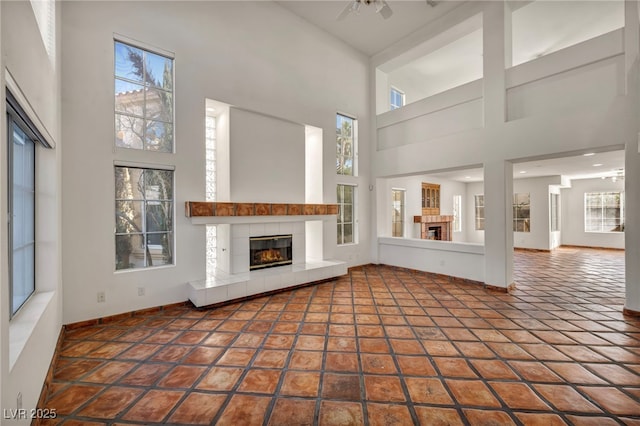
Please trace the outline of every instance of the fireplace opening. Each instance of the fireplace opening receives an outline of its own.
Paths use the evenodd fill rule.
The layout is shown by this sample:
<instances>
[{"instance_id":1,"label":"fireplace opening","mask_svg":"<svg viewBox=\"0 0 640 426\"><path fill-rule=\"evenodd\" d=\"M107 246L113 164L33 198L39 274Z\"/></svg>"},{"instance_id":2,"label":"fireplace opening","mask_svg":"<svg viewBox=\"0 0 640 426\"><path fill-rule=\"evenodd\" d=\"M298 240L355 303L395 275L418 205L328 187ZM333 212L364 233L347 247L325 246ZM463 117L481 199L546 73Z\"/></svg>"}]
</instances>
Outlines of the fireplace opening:
<instances>
[{"instance_id":1,"label":"fireplace opening","mask_svg":"<svg viewBox=\"0 0 640 426\"><path fill-rule=\"evenodd\" d=\"M428 228L427 235L427 239L434 240L442 240L442 227L440 226L429 226Z\"/></svg>"},{"instance_id":2,"label":"fireplace opening","mask_svg":"<svg viewBox=\"0 0 640 426\"><path fill-rule=\"evenodd\" d=\"M292 264L292 235L278 235L274 236L268 236L250 237L250 270L262 269L272 267Z\"/></svg>"}]
</instances>

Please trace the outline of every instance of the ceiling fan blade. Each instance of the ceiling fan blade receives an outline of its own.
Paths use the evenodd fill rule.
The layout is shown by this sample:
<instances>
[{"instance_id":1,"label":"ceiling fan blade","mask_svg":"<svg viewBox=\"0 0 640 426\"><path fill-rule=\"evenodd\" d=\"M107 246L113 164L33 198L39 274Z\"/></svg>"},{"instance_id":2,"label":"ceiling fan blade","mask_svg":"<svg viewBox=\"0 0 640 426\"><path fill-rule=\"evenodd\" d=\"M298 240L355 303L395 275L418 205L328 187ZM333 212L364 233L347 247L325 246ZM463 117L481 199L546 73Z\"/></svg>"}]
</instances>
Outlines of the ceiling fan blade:
<instances>
[{"instance_id":1,"label":"ceiling fan blade","mask_svg":"<svg viewBox=\"0 0 640 426\"><path fill-rule=\"evenodd\" d=\"M381 5L376 11L384 18L382 19L387 19L392 16L393 12L386 1L384 0L379 0L379 5Z\"/></svg>"},{"instance_id":2,"label":"ceiling fan blade","mask_svg":"<svg viewBox=\"0 0 640 426\"><path fill-rule=\"evenodd\" d=\"M354 1L349 1L349 2L336 18L337 21L341 21L345 19L354 9L355 4L357 0L352 0Z\"/></svg>"}]
</instances>

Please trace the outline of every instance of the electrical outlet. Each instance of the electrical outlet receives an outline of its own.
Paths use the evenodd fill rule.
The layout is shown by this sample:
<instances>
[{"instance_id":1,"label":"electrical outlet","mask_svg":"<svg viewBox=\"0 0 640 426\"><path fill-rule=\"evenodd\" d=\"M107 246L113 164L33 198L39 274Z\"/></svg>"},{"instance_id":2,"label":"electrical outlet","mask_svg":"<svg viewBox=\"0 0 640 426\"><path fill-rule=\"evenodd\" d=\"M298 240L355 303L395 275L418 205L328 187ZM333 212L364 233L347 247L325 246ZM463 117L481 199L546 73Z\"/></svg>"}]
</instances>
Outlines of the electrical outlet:
<instances>
[{"instance_id":1,"label":"electrical outlet","mask_svg":"<svg viewBox=\"0 0 640 426\"><path fill-rule=\"evenodd\" d=\"M138 296L145 296L145 288L143 287L139 287L137 288L138 294Z\"/></svg>"},{"instance_id":2,"label":"electrical outlet","mask_svg":"<svg viewBox=\"0 0 640 426\"><path fill-rule=\"evenodd\" d=\"M22 408L22 396L21 392L18 392L16 402L16 408L19 410L23 409Z\"/></svg>"},{"instance_id":3,"label":"electrical outlet","mask_svg":"<svg viewBox=\"0 0 640 426\"><path fill-rule=\"evenodd\" d=\"M106 293L102 291L97 293L97 302L100 303L105 303L106 299L105 294Z\"/></svg>"}]
</instances>

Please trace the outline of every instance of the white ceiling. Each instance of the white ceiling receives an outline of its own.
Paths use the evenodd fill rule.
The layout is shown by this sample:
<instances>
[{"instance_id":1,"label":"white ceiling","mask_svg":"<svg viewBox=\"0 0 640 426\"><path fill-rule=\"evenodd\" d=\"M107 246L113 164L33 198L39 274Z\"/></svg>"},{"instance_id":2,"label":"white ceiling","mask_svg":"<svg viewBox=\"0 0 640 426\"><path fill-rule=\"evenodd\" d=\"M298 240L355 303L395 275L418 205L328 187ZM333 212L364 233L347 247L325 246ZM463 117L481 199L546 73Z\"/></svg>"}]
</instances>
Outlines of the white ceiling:
<instances>
[{"instance_id":1,"label":"white ceiling","mask_svg":"<svg viewBox=\"0 0 640 426\"><path fill-rule=\"evenodd\" d=\"M591 155L579 155L514 163L513 168L513 178L518 179L561 175L571 179L579 179L609 177L623 173L624 167L624 150L598 152ZM460 182L483 182L483 168L472 168L426 174Z\"/></svg>"},{"instance_id":2,"label":"white ceiling","mask_svg":"<svg viewBox=\"0 0 640 426\"><path fill-rule=\"evenodd\" d=\"M349 45L369 56L374 55L402 39L463 3L458 1L439 1L435 7L429 6L425 0L386 0L393 12L392 16L386 20L376 13L374 4L362 6L358 14L351 14L341 21L335 19L350 2L349 0L282 0L276 2L302 18L340 39Z\"/></svg>"}]
</instances>

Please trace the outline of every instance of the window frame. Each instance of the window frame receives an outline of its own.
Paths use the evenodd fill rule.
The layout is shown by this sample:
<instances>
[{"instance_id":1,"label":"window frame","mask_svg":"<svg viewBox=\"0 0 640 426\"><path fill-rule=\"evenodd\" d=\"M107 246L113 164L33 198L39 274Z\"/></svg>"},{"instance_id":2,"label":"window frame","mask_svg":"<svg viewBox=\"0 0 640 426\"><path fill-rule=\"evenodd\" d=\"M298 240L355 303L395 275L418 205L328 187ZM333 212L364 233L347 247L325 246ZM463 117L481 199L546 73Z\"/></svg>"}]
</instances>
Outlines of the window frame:
<instances>
[{"instance_id":1,"label":"window frame","mask_svg":"<svg viewBox=\"0 0 640 426\"><path fill-rule=\"evenodd\" d=\"M116 35L113 40L114 52L113 74L114 84L114 103L113 107L114 115L114 145L116 149L143 151L144 152L156 152L172 154L176 152L175 88L175 70L176 66L175 55L171 52L122 36ZM169 91L161 87L151 84L146 84L146 75L142 82L131 80L117 75L116 68L117 64L116 51L117 44L121 44L142 51L146 58L146 54L150 54L162 57L171 61L171 90ZM144 89L150 88L154 90L160 90L171 94L171 114L170 121L168 121L146 117L146 90L144 94L144 99L143 112L141 116L131 113L125 113L117 111L116 92L116 86L118 81L130 84L134 84L140 86ZM141 120L144 124L148 121L159 123L171 124L171 149L166 151L147 148L146 130L141 139L142 148L137 147L118 145L118 116L130 117ZM143 66L147 64L145 59Z\"/></svg>"},{"instance_id":2,"label":"window frame","mask_svg":"<svg viewBox=\"0 0 640 426\"><path fill-rule=\"evenodd\" d=\"M452 232L462 232L462 195L453 195L453 212L452 210L453 215Z\"/></svg>"},{"instance_id":3,"label":"window frame","mask_svg":"<svg viewBox=\"0 0 640 426\"><path fill-rule=\"evenodd\" d=\"M484 231L485 227L485 213L484 194L475 194L474 197L474 203L475 221L474 219L475 225L475 230L480 231Z\"/></svg>"},{"instance_id":4,"label":"window frame","mask_svg":"<svg viewBox=\"0 0 640 426\"><path fill-rule=\"evenodd\" d=\"M336 174L339 176L349 176L358 177L358 120L355 116L340 112L336 112ZM338 117L344 117L352 122L351 128L352 150L352 155L348 156L344 154L344 145L341 150L338 141L341 135L338 131ZM344 160L351 159L352 162L351 173L341 173L340 170L344 170L344 165L347 161L342 161L342 168L340 162L341 156Z\"/></svg>"},{"instance_id":5,"label":"window frame","mask_svg":"<svg viewBox=\"0 0 640 426\"><path fill-rule=\"evenodd\" d=\"M619 191L604 191L584 192L584 204L583 208L584 216L584 233L624 233L624 226L625 220L624 215L625 193L624 189ZM605 214L603 213L604 209L612 207L604 204L603 198L610 194L616 196L617 194L618 200L617 206L613 206L614 209L618 209L620 213L616 218L620 223L616 226L621 228L618 230L606 230L602 229L606 226L603 222L607 219ZM600 210L601 214L599 220L600 230L588 230L587 228L589 221L587 199L589 195L597 195L600 197ZM596 206L591 208L595 208Z\"/></svg>"},{"instance_id":6,"label":"window frame","mask_svg":"<svg viewBox=\"0 0 640 426\"><path fill-rule=\"evenodd\" d=\"M337 245L340 246L358 244L358 234L357 230L358 226L357 213L357 202L358 188L356 184L341 183L337 183L337 196L336 200L338 205L337 226ZM345 222L343 219L345 202L341 201L340 192L341 187L348 187L352 188L352 203L350 204L352 209L352 218L351 222ZM351 241L345 242L344 235L344 226L350 224L352 225ZM344 192L342 198L344 200Z\"/></svg>"},{"instance_id":7,"label":"window frame","mask_svg":"<svg viewBox=\"0 0 640 426\"><path fill-rule=\"evenodd\" d=\"M401 108L405 106L406 104L406 96L405 92L391 85L390 90L390 110L393 110ZM395 104L394 101L394 94L398 96L399 96L400 100L401 100L400 105Z\"/></svg>"},{"instance_id":8,"label":"window frame","mask_svg":"<svg viewBox=\"0 0 640 426\"><path fill-rule=\"evenodd\" d=\"M115 162L113 170L114 172L114 217L115 221L114 226L114 269L115 273L122 273L147 270L161 268L172 267L176 265L176 201L175 168L171 166L129 163L130 162ZM119 168L139 169L153 171L171 172L171 187L172 199L148 199L145 194L142 199L132 198L117 198L116 188L117 170ZM144 265L125 268L118 268L118 251L117 236L140 235L144 244ZM141 202L143 206L141 210L141 220L143 228L142 232L118 232L117 226L118 202ZM170 202L171 224L171 229L164 231L147 231L146 217L147 213L146 206L150 201L154 203L163 203ZM171 237L168 246L171 251L171 257L169 262L158 265L147 265L147 254L149 251L147 247L154 244L148 244L147 235L159 235L166 234Z\"/></svg>"},{"instance_id":9,"label":"window frame","mask_svg":"<svg viewBox=\"0 0 640 426\"><path fill-rule=\"evenodd\" d=\"M405 221L406 211L406 189L398 188L392 188L392 197L391 228L392 226L391 233L392 237L405 237ZM400 220L398 221L395 220L396 216L395 211L396 206L395 205L396 201L400 201L400 212L399 214ZM400 224L400 235L396 235L397 224ZM400 200L396 200L396 194L400 194Z\"/></svg>"},{"instance_id":10,"label":"window frame","mask_svg":"<svg viewBox=\"0 0 640 426\"><path fill-rule=\"evenodd\" d=\"M512 206L513 214L513 232L522 232L526 233L530 232L531 210L531 198L530 193L514 193L513 196ZM526 204L517 204L517 199L521 196L526 194L528 201ZM526 215L519 215L518 213L522 211L525 206L527 207L526 211L529 213ZM523 224L523 230L518 230L518 226L519 222Z\"/></svg>"},{"instance_id":11,"label":"window frame","mask_svg":"<svg viewBox=\"0 0 640 426\"><path fill-rule=\"evenodd\" d=\"M51 149L55 147L53 141L44 136L37 124L23 107L21 101L26 103L28 109L28 103L18 88L15 95L7 86L6 90L7 156L7 210L8 214L7 237L8 267L9 297L9 319L12 320L38 291L37 258L38 249L37 238L37 217L38 199L37 195L38 185L38 166L37 153L40 147ZM12 219L14 208L13 200L14 192L14 171L13 130L17 126L33 144L33 153L32 164L33 174L32 178L33 186L32 208L33 218L32 224L33 234L32 244L33 248L33 288L29 294L18 306L14 306L14 259L13 255L14 223ZM15 88L16 84L8 74L7 85Z\"/></svg>"}]
</instances>

